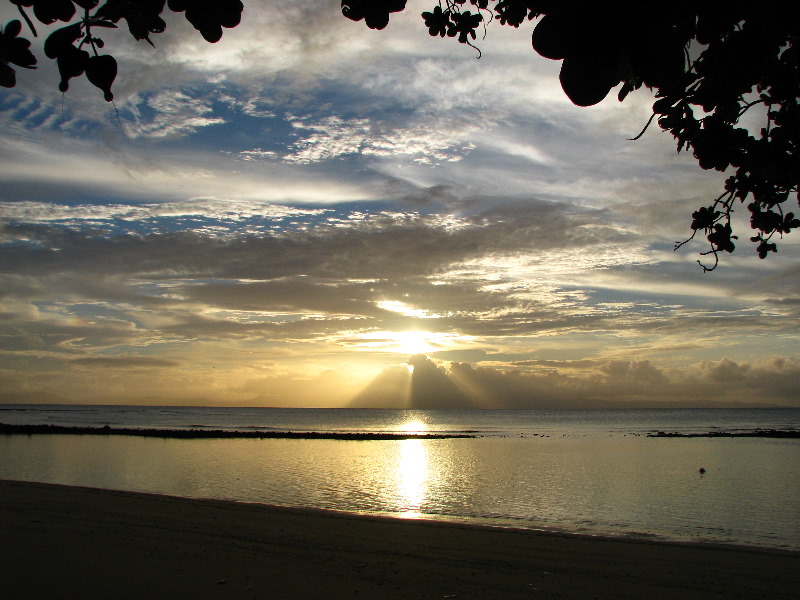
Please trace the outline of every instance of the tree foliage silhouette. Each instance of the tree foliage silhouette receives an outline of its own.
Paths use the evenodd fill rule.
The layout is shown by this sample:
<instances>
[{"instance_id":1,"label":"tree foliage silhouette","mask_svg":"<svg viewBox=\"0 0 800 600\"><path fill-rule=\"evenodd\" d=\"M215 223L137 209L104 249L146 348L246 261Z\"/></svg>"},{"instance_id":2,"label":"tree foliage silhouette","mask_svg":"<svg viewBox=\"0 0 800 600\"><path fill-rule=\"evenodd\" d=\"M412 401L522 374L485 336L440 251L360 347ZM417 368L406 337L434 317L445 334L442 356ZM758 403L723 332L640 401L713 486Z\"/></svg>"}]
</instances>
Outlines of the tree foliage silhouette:
<instances>
[{"instance_id":1,"label":"tree foliage silhouette","mask_svg":"<svg viewBox=\"0 0 800 600\"><path fill-rule=\"evenodd\" d=\"M431 36L457 37L459 42L472 46L479 28L491 22L516 27L538 18L532 33L532 48L543 57L561 61L560 80L564 92L574 104L585 107L599 103L620 83L619 102L644 85L656 92L652 119L676 138L678 151L690 150L703 169L732 170L721 195L692 214L692 237L676 244L676 250L702 232L709 243L710 262L698 261L706 272L717 268L720 252L735 251L732 216L736 202L747 203L754 242L760 259L778 250L774 239L800 227L800 220L783 207L791 197L800 202L800 106L800 57L797 43L800 32L800 7L794 3L726 3L684 2L662 3L628 2L588 4L567 0L444 0L421 15ZM747 127L742 126L743 117L749 112Z\"/></svg>"},{"instance_id":2,"label":"tree foliage silhouette","mask_svg":"<svg viewBox=\"0 0 800 600\"><path fill-rule=\"evenodd\" d=\"M166 31L166 24L161 15L165 8L177 13L185 13L186 18L208 42L214 43L222 39L222 27L231 28L239 24L243 7L241 0L109 0L100 6L98 0L8 0L17 7L33 36L39 35L26 9L31 9L36 20L45 25L52 25L59 21L71 24L53 30L44 42L44 52L47 57L56 61L61 79L58 87L62 93L69 89L69 80L85 74L88 80L102 91L106 101L113 101L111 87L117 75L117 61L109 54L99 54L105 46L103 30L117 29L122 20L135 40L143 40L154 46L150 36ZM0 86L15 87L17 74L11 65L35 70L37 61L30 51L30 40L18 37L22 29L20 20L11 20L0 33Z\"/></svg>"},{"instance_id":3,"label":"tree foliage silhouette","mask_svg":"<svg viewBox=\"0 0 800 600\"><path fill-rule=\"evenodd\" d=\"M776 239L800 227L800 220L787 208L790 197L800 202L800 105L800 55L796 43L800 34L800 7L796 3L684 2L661 4L628 1L588 5L571 0L441 0L421 17L431 36L450 37L473 48L480 32L485 36L490 23L518 28L531 21L533 49L543 57L562 61L559 80L566 95L577 106L589 106L604 100L617 85L619 102L643 86L655 93L652 120L675 137L678 151L690 150L702 168L731 172L720 195L692 214L692 237L676 244L676 250L701 232L710 244L700 264L707 272L719 265L719 253L735 250L732 215L738 203L746 203L758 255L763 259L777 250ZM166 9L183 14L209 43L220 41L224 29L238 25L243 8L241 0L109 0L100 6L99 0L8 0L17 7L33 36L38 34L28 11L42 24L70 23L53 31L45 40L44 55L56 61L61 78L59 90L68 91L69 79L83 75L110 101L118 64L110 54L100 54L106 33L124 21L132 37L153 44L151 37L166 30L161 14ZM0 86L13 87L16 83L16 67L35 69L37 61L17 19L0 30ZM342 0L343 16L379 30L388 26L391 14L406 9L406 0Z\"/></svg>"}]
</instances>

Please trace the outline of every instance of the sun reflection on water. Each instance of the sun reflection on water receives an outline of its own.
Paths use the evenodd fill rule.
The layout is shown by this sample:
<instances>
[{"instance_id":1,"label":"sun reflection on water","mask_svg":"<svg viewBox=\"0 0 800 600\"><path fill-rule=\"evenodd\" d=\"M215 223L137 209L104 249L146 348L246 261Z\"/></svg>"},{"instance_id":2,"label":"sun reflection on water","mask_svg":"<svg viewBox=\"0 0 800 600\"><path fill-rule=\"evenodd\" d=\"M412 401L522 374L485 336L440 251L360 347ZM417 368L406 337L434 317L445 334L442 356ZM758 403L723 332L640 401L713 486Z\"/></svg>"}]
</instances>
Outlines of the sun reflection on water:
<instances>
[{"instance_id":1,"label":"sun reflection on water","mask_svg":"<svg viewBox=\"0 0 800 600\"><path fill-rule=\"evenodd\" d=\"M413 420L403 423L400 427L400 431L410 434L423 433L427 432L427 424L419 420Z\"/></svg>"},{"instance_id":2,"label":"sun reflection on water","mask_svg":"<svg viewBox=\"0 0 800 600\"><path fill-rule=\"evenodd\" d=\"M429 459L424 440L416 439L409 439L400 441L400 453L397 472L397 494L400 506L401 516L407 518L414 518L421 515L420 509L427 498L428 490L429 466Z\"/></svg>"}]
</instances>

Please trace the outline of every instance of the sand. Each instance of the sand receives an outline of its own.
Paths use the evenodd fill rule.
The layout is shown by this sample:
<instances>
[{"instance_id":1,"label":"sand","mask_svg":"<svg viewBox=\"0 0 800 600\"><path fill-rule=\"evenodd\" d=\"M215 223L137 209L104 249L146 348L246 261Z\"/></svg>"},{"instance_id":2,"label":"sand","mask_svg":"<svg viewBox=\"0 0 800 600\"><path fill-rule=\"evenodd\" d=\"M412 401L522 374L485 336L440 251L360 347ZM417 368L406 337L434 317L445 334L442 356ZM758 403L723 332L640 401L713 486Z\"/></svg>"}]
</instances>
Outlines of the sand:
<instances>
[{"instance_id":1,"label":"sand","mask_svg":"<svg viewBox=\"0 0 800 600\"><path fill-rule=\"evenodd\" d=\"M582 598L683 598L798 598L800 594L800 554L742 548L596 538L421 521L357 516L332 512L31 483L0 481L0 596L4 599L203 599L474 598Z\"/></svg>"}]
</instances>

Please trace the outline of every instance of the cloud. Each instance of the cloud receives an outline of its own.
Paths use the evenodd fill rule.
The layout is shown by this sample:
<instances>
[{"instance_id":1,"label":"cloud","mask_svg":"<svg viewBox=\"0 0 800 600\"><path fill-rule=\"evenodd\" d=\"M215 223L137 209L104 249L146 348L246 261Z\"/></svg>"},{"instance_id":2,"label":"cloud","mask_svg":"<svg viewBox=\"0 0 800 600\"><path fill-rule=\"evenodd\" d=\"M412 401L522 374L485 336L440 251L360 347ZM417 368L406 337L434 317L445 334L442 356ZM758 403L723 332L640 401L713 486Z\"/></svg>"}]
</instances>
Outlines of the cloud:
<instances>
[{"instance_id":1,"label":"cloud","mask_svg":"<svg viewBox=\"0 0 800 600\"><path fill-rule=\"evenodd\" d=\"M799 387L800 362L793 358L777 357L756 364L736 363L726 358L716 362L708 362L699 367L661 369L647 361L582 361L577 371L567 363L529 371L478 367L465 363L438 364L423 356L413 356L408 361L414 372L396 367L387 369L353 401L353 406L387 406L399 408L438 408L561 409L623 407L667 407L735 405L742 406L782 405L796 407ZM765 385L770 377L779 384ZM724 377L733 372L737 374L732 380Z\"/></svg>"},{"instance_id":2,"label":"cloud","mask_svg":"<svg viewBox=\"0 0 800 600\"><path fill-rule=\"evenodd\" d=\"M600 370L609 380L620 381L628 381L645 382L655 384L663 383L667 380L663 373L649 362L650 361L613 361L603 364Z\"/></svg>"},{"instance_id":3,"label":"cloud","mask_svg":"<svg viewBox=\"0 0 800 600\"><path fill-rule=\"evenodd\" d=\"M33 224L50 223L56 221L60 221L68 225L81 227L87 222L117 219L125 221L143 221L156 218L201 217L211 220L231 220L239 222L254 217L266 220L278 220L324 214L325 209L288 206L277 204L266 204L247 200L198 198L192 199L155 203L123 204L60 204L52 202L24 201L0 204L0 220Z\"/></svg>"},{"instance_id":4,"label":"cloud","mask_svg":"<svg viewBox=\"0 0 800 600\"><path fill-rule=\"evenodd\" d=\"M162 160L158 152L148 148L116 143L99 148L96 142L68 140L62 138L45 145L5 138L7 157L0 166L0 177L4 179L5 197L14 200L40 201L58 199L86 201L87 197L102 205L110 198L136 202L182 201L199 198L285 204L289 203L320 204L363 200L374 195L372 177L350 178L344 174L300 169L295 166L245 162L231 157L221 156L218 150L211 151L195 150L189 147L167 153L168 157Z\"/></svg>"},{"instance_id":5,"label":"cloud","mask_svg":"<svg viewBox=\"0 0 800 600\"><path fill-rule=\"evenodd\" d=\"M73 359L71 363L79 366L126 369L133 368L171 368L179 366L179 362L156 358L131 356L127 357L90 357Z\"/></svg>"},{"instance_id":6,"label":"cloud","mask_svg":"<svg viewBox=\"0 0 800 600\"><path fill-rule=\"evenodd\" d=\"M73 229L19 224L5 226L5 235L37 241L45 250L34 252L26 246L10 246L2 249L13 262L8 263L11 270L24 270L36 263L38 269L69 269L71 265L103 271L113 256L119 273L156 269L188 274L213 273L219 277L265 279L292 274L315 274L338 278L369 278L432 273L471 257L477 261L493 254L518 254L520 244L525 243L531 253L550 252L554 259L560 251L580 253L587 247L596 253L598 246L619 244L625 238L612 228L587 226L602 219L602 213L571 211L570 207L532 201L507 208L501 207L469 217L382 213L343 220L328 213L328 221L305 229L285 223L275 233L256 236L244 234L228 241L191 232L148 236L128 235L108 237L96 231L79 232ZM292 217L317 217L322 211L296 211ZM163 206L164 212L181 212L181 204ZM377 240L381 240L377 252L363 252ZM163 260L163 270L150 263ZM287 212L276 209L276 216L287 216ZM581 262L576 260L575 267L582 268ZM262 256L271 256L266 264ZM158 215L158 208L150 214Z\"/></svg>"},{"instance_id":7,"label":"cloud","mask_svg":"<svg viewBox=\"0 0 800 600\"><path fill-rule=\"evenodd\" d=\"M181 90L160 90L148 97L131 96L119 107L126 113L125 130L127 135L133 138L142 136L161 137L190 134L200 127L205 127L226 123L223 118L209 115L214 110L207 99L192 97ZM145 110L153 116L146 118L143 114Z\"/></svg>"},{"instance_id":8,"label":"cloud","mask_svg":"<svg viewBox=\"0 0 800 600\"><path fill-rule=\"evenodd\" d=\"M109 206L97 216L130 220L187 215L204 210L209 219L231 219L231 225L193 231L111 234L103 229L73 229L84 209L70 206L52 216L68 217L69 228L58 224L7 225L3 233L9 243L1 247L11 303L57 302L63 307L105 304L119 322L127 322L139 336L172 339L203 337L325 339L337 345L377 331L404 331L415 328L451 337L472 336L505 344L514 336L608 334L678 341L693 327L705 332L697 350L718 344L724 336L742 332L790 331L795 321L772 316L747 300L717 299L706 306L631 292L629 302L607 302L606 293L593 288L603 273L619 273L618 264L630 269L631 255L641 251L637 239L606 224L607 213L545 202L504 203L470 214L359 213L337 208L311 210L274 206L262 217L270 226L251 224L260 234L236 233L242 218L251 218L256 208L245 202L200 201L131 207ZM30 220L51 224L34 203L24 207ZM639 281L639 289L647 288L646 271L633 270L628 277ZM655 339L639 348L659 346Z\"/></svg>"},{"instance_id":9,"label":"cloud","mask_svg":"<svg viewBox=\"0 0 800 600\"><path fill-rule=\"evenodd\" d=\"M447 161L457 161L476 146L467 141L476 128L462 124L457 130L452 125L441 127L431 123L426 123L416 126L407 124L403 129L393 129L384 125L380 121L361 118L347 121L337 116L329 116L315 122L298 118L291 121L295 128L314 132L293 143L290 153L284 156L283 160L294 163L308 164L350 155L385 158L393 158L399 155L407 155L416 162L431 164Z\"/></svg>"}]
</instances>

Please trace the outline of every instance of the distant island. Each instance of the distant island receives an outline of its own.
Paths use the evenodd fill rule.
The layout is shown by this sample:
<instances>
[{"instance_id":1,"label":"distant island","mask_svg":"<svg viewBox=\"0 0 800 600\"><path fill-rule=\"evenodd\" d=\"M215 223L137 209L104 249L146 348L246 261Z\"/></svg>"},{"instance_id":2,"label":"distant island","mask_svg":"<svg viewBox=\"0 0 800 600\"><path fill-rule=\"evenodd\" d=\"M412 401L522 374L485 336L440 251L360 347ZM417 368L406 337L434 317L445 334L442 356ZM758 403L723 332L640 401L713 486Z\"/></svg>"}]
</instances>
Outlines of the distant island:
<instances>
[{"instance_id":1,"label":"distant island","mask_svg":"<svg viewBox=\"0 0 800 600\"><path fill-rule=\"evenodd\" d=\"M46 434L87 435L115 435L175 439L321 439L344 440L387 440L471 438L482 437L478 432L468 431L452 432L353 432L331 431L253 431L210 429L123 428L113 427L69 426L42 424L8 424L0 423L0 435L33 435ZM653 438L709 438L713 437L736 438L740 437L753 438L778 438L795 439L800 438L800 429L754 429L752 430L725 430L702 432L652 431L643 435Z\"/></svg>"},{"instance_id":2,"label":"distant island","mask_svg":"<svg viewBox=\"0 0 800 600\"><path fill-rule=\"evenodd\" d=\"M463 438L474 438L479 436L472 433L416 433L362 432L270 431L212 430L188 429L130 428L113 428L109 426L97 427L48 425L44 424L34 425L16 425L0 423L0 434L17 434L28 435L51 434L86 435L117 435L177 439L296 439L370 440L442 439Z\"/></svg>"},{"instance_id":3,"label":"distant island","mask_svg":"<svg viewBox=\"0 0 800 600\"><path fill-rule=\"evenodd\" d=\"M646 437L669 438L693 438L724 437L729 438L733 437L766 438L800 438L800 430L792 429L754 429L756 430L738 431L713 431L701 433L688 433L657 431L648 433Z\"/></svg>"}]
</instances>

